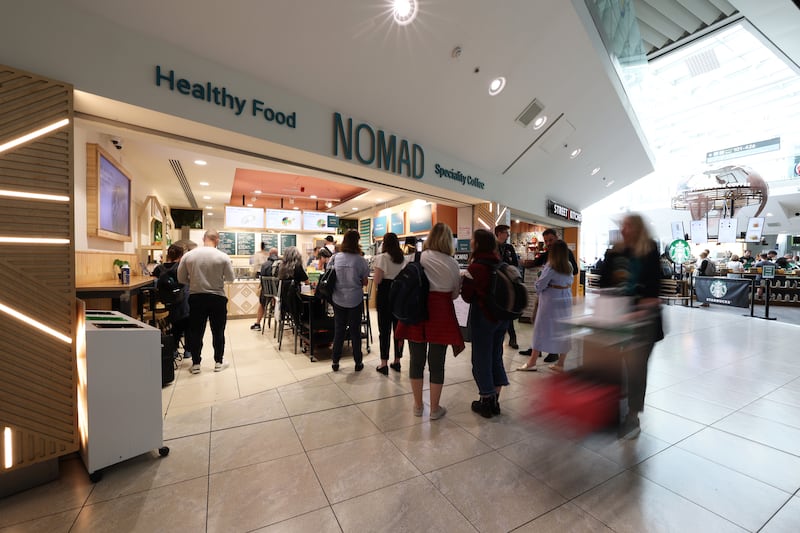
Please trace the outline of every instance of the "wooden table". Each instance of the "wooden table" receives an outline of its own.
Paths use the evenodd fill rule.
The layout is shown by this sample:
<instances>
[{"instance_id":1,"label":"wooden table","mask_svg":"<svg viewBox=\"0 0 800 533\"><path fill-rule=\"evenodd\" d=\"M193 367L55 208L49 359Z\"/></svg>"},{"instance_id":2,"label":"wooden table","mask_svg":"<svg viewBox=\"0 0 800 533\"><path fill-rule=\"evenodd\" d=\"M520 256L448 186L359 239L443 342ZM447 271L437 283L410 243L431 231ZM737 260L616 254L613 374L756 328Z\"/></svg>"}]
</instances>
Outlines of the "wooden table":
<instances>
[{"instance_id":1,"label":"wooden table","mask_svg":"<svg viewBox=\"0 0 800 533\"><path fill-rule=\"evenodd\" d=\"M132 314L132 309L131 298L132 294L138 295L143 288L155 287L155 278L148 276L131 276L130 284L124 284L108 280L97 282L76 284L76 297L83 299L97 298L111 300L112 310L119 311L129 316L136 318L141 317L143 312L143 300L137 297L137 315Z\"/></svg>"}]
</instances>

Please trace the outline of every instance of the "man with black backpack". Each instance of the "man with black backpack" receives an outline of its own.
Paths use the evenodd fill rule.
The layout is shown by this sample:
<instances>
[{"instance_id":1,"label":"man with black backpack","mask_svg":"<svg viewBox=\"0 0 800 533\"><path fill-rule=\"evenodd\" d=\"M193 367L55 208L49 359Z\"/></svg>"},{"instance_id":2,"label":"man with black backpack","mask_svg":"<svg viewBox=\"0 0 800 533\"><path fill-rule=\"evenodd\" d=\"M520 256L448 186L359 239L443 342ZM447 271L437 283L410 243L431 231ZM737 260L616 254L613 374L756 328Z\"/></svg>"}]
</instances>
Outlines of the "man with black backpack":
<instances>
[{"instance_id":1,"label":"man with black backpack","mask_svg":"<svg viewBox=\"0 0 800 533\"><path fill-rule=\"evenodd\" d=\"M177 271L179 263L184 253L184 247L173 243L167 250L167 262L156 266L152 275L157 278L156 283L156 289L159 300L165 305L169 313L168 318L170 326L170 333L174 340L174 344L177 350L177 344L184 335L187 329L189 313L188 292L188 286L179 283L177 277ZM191 357L191 352L184 350L184 357Z\"/></svg>"},{"instance_id":2,"label":"man with black backpack","mask_svg":"<svg viewBox=\"0 0 800 533\"><path fill-rule=\"evenodd\" d=\"M519 258L513 246L507 242L510 234L510 227L507 225L499 225L494 228L494 232L498 245L498 250L501 260L506 263L515 267L519 268ZM515 349L519 348L517 341L513 318L508 323L509 348Z\"/></svg>"}]
</instances>

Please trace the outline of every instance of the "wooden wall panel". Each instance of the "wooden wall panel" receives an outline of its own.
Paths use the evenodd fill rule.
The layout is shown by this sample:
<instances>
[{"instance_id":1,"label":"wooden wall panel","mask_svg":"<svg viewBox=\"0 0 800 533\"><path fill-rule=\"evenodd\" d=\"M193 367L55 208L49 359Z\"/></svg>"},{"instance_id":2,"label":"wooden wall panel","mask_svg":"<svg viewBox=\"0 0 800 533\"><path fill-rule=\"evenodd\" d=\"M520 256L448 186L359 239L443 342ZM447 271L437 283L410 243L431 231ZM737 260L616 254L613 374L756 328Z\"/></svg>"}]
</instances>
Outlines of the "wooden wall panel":
<instances>
[{"instance_id":1,"label":"wooden wall panel","mask_svg":"<svg viewBox=\"0 0 800 533\"><path fill-rule=\"evenodd\" d=\"M128 261L132 268L132 274L140 275L137 256L134 254L111 252L80 251L75 254L76 272L76 282L78 285L103 281L113 280L117 279L117 273L113 264L115 259L119 259L124 261ZM92 310L98 308L86 306Z\"/></svg>"},{"instance_id":2,"label":"wooden wall panel","mask_svg":"<svg viewBox=\"0 0 800 533\"><path fill-rule=\"evenodd\" d=\"M12 431L11 468L0 463L0 473L77 451L80 443L77 427L77 386L76 361L77 319L75 301L73 142L73 91L70 85L0 65L0 145L66 118L70 124L0 154L0 190L60 195L68 197L66 202L0 196L0 237L66 239L66 243L0 243L0 312L0 411L0 429L7 427ZM37 323L65 337L59 338L36 327ZM0 458L6 453L4 440L0 438Z\"/></svg>"}]
</instances>

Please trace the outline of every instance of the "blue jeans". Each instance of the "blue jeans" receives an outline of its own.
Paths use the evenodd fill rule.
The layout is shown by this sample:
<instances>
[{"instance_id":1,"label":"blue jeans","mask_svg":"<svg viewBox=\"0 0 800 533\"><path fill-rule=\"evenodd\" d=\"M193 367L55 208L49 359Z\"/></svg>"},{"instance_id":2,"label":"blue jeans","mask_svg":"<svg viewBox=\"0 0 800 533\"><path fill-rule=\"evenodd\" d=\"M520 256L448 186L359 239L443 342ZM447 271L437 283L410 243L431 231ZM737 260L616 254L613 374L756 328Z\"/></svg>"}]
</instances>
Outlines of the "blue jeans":
<instances>
[{"instance_id":1,"label":"blue jeans","mask_svg":"<svg viewBox=\"0 0 800 533\"><path fill-rule=\"evenodd\" d=\"M470 323L472 339L472 372L481 396L490 396L496 394L496 388L509 385L503 362L503 340L508 327L508 321L504 320L493 322L487 319L477 304L472 304L470 316Z\"/></svg>"}]
</instances>

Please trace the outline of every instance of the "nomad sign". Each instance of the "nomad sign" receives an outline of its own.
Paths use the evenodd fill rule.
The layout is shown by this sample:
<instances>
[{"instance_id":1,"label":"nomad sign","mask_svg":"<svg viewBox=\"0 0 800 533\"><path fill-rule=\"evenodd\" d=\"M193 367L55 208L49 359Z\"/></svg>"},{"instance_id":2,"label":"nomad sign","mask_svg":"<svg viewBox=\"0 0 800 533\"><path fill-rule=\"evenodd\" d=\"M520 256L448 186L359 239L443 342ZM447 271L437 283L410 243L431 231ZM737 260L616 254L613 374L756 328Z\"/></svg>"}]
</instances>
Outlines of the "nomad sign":
<instances>
[{"instance_id":1,"label":"nomad sign","mask_svg":"<svg viewBox=\"0 0 800 533\"><path fill-rule=\"evenodd\" d=\"M548 214L552 216L579 223L583 222L581 212L570 209L551 200L548 200Z\"/></svg>"}]
</instances>

